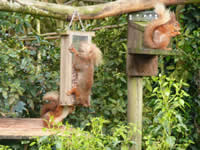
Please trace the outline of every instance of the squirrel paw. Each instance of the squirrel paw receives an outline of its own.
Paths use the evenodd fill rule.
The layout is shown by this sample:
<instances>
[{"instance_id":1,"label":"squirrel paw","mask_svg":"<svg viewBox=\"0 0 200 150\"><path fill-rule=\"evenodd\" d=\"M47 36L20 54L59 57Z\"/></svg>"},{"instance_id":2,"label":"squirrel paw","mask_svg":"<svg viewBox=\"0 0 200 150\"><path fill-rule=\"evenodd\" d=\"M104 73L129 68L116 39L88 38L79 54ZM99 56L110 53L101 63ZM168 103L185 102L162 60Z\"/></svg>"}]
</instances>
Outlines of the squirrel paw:
<instances>
[{"instance_id":1,"label":"squirrel paw","mask_svg":"<svg viewBox=\"0 0 200 150\"><path fill-rule=\"evenodd\" d=\"M69 49L70 52L76 54L74 55L78 55L78 53L76 49L72 46L70 46Z\"/></svg>"},{"instance_id":2,"label":"squirrel paw","mask_svg":"<svg viewBox=\"0 0 200 150\"><path fill-rule=\"evenodd\" d=\"M71 91L67 91L66 94L68 96L70 96L72 94Z\"/></svg>"}]
</instances>

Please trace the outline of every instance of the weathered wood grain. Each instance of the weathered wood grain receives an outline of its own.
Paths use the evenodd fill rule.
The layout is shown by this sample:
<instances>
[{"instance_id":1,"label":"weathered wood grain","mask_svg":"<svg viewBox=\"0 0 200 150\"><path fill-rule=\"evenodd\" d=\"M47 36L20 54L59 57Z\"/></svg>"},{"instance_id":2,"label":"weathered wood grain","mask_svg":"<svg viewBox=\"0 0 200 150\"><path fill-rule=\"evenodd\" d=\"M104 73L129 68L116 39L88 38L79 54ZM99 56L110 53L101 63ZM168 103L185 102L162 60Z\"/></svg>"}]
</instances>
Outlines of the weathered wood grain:
<instances>
[{"instance_id":1,"label":"weathered wood grain","mask_svg":"<svg viewBox=\"0 0 200 150\"><path fill-rule=\"evenodd\" d=\"M61 36L61 52L60 69L60 105L70 105L70 106L74 105L73 98L72 96L68 96L66 95L67 91L71 89L72 87L72 55L69 50L68 50L72 42L71 40L72 40L69 35L65 35Z\"/></svg>"},{"instance_id":2,"label":"weathered wood grain","mask_svg":"<svg viewBox=\"0 0 200 150\"><path fill-rule=\"evenodd\" d=\"M0 139L27 139L32 138L35 136L45 136L53 134L49 131L44 131L43 120L39 118L16 118L18 119L10 118L1 118L0 121Z\"/></svg>"},{"instance_id":3,"label":"weathered wood grain","mask_svg":"<svg viewBox=\"0 0 200 150\"><path fill-rule=\"evenodd\" d=\"M138 130L133 133L133 141L137 143L136 144L135 146L134 144L130 150L141 150L142 148L142 116L143 98L143 81L142 77L128 77L128 121L129 123L133 123L134 125L137 129ZM134 130L133 128L132 130Z\"/></svg>"},{"instance_id":4,"label":"weathered wood grain","mask_svg":"<svg viewBox=\"0 0 200 150\"><path fill-rule=\"evenodd\" d=\"M140 26L129 21L128 28L128 42L127 46L128 46L127 65L127 72L128 76L152 76L157 75L158 69L158 58L156 55L152 54L150 54L150 51L142 54L142 52L146 52L144 50L144 43L143 32L142 27L138 27ZM134 53L134 50L141 50L143 51L135 51L138 53ZM141 52L141 55L140 53Z\"/></svg>"}]
</instances>

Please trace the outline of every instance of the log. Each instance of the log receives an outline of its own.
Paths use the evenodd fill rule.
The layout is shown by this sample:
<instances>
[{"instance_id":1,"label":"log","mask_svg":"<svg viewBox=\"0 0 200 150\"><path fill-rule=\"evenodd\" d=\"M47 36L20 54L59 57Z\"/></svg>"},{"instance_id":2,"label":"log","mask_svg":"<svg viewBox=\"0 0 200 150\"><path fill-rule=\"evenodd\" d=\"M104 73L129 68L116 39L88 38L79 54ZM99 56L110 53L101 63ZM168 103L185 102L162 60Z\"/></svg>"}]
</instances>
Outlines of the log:
<instances>
[{"instance_id":1,"label":"log","mask_svg":"<svg viewBox=\"0 0 200 150\"><path fill-rule=\"evenodd\" d=\"M145 10L150 9L154 6L157 1L153 0L119 0L102 4L87 6L76 7L65 5L51 3L43 2L32 0L16 0L13 2L9 0L0 0L0 9L1 11L5 11L18 12L28 14L43 16L56 18L62 20L67 20L71 19L72 16L74 11L78 11L82 19L96 19L119 15L122 14ZM167 5L182 4L193 3L200 3L200 0L160 0L160 2L162 2L166 4Z\"/></svg>"}]
</instances>

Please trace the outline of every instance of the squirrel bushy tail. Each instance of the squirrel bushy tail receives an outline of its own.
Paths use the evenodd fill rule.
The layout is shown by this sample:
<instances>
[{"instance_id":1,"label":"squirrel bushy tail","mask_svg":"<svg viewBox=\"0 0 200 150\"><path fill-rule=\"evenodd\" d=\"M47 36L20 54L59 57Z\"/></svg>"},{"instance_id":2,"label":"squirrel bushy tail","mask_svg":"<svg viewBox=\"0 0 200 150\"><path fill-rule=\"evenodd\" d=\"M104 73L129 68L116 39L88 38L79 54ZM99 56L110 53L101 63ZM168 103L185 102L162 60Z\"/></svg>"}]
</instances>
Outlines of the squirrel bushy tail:
<instances>
[{"instance_id":1,"label":"squirrel bushy tail","mask_svg":"<svg viewBox=\"0 0 200 150\"><path fill-rule=\"evenodd\" d=\"M45 127L53 127L53 126L55 122L55 126L58 122L61 122L68 114L72 113L75 109L75 107L73 106L65 106L59 105L59 93L56 91L50 91L52 92L48 92L43 96L43 100L46 100L50 102L48 103L43 105L41 111L41 118L45 119L44 120L43 123ZM50 116L53 116L53 120L49 119L52 117Z\"/></svg>"},{"instance_id":2,"label":"squirrel bushy tail","mask_svg":"<svg viewBox=\"0 0 200 150\"><path fill-rule=\"evenodd\" d=\"M91 44L91 49L93 49L95 57L95 60L94 65L96 66L100 66L98 65L102 64L102 53L98 47L94 44Z\"/></svg>"},{"instance_id":3,"label":"squirrel bushy tail","mask_svg":"<svg viewBox=\"0 0 200 150\"><path fill-rule=\"evenodd\" d=\"M170 20L170 11L167 9L165 7L163 3L158 3L154 6L155 10L154 11L158 14L158 18L154 20L150 23L147 26L144 33L144 41L147 46L153 48L157 48L158 46L153 40L154 31L157 27L166 23Z\"/></svg>"},{"instance_id":4,"label":"squirrel bushy tail","mask_svg":"<svg viewBox=\"0 0 200 150\"><path fill-rule=\"evenodd\" d=\"M47 112L55 110L58 105L59 101L59 95L57 91L50 91L52 92L48 92L43 96L43 100L46 100L50 102L48 103L43 105L42 109L41 110L41 116L45 115L46 112L47 114Z\"/></svg>"}]
</instances>

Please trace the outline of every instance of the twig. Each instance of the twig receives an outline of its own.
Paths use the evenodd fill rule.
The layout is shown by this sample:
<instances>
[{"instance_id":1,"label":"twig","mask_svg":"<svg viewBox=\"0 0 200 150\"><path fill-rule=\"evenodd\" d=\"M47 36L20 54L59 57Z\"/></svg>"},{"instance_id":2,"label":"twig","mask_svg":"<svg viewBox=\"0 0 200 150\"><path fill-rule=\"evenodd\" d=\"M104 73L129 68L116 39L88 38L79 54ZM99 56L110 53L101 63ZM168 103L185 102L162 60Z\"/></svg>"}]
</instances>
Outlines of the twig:
<instances>
[{"instance_id":1,"label":"twig","mask_svg":"<svg viewBox=\"0 0 200 150\"><path fill-rule=\"evenodd\" d=\"M196 116L194 119L194 125L197 130L197 134L198 132L200 135L200 128L198 124L197 125Z\"/></svg>"},{"instance_id":2,"label":"twig","mask_svg":"<svg viewBox=\"0 0 200 150\"><path fill-rule=\"evenodd\" d=\"M110 25L99 27L95 27L97 28L92 29L92 31L95 31L103 29L109 29L122 27L123 26L128 24L126 23L122 24L116 25Z\"/></svg>"},{"instance_id":3,"label":"twig","mask_svg":"<svg viewBox=\"0 0 200 150\"><path fill-rule=\"evenodd\" d=\"M73 3L73 2L77 0L71 0L69 1L63 4L68 5L69 5Z\"/></svg>"},{"instance_id":4,"label":"twig","mask_svg":"<svg viewBox=\"0 0 200 150\"><path fill-rule=\"evenodd\" d=\"M81 1L89 2L102 3L106 3L108 1L102 0L83 0Z\"/></svg>"},{"instance_id":5,"label":"twig","mask_svg":"<svg viewBox=\"0 0 200 150\"><path fill-rule=\"evenodd\" d=\"M6 114L2 112L0 112L0 114L4 117L6 117Z\"/></svg>"},{"instance_id":6,"label":"twig","mask_svg":"<svg viewBox=\"0 0 200 150\"><path fill-rule=\"evenodd\" d=\"M18 40L25 41L29 41L36 40L36 38L34 37L29 37L25 38L21 38ZM51 40L56 39L60 39L60 36L50 36L48 37L44 37L45 40Z\"/></svg>"}]
</instances>

